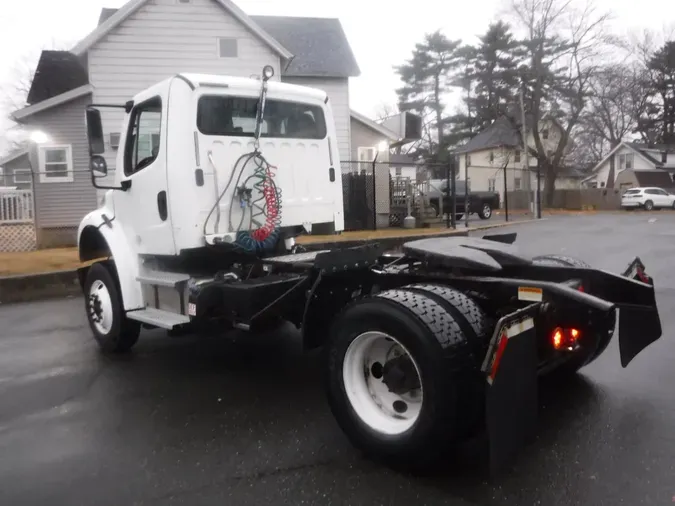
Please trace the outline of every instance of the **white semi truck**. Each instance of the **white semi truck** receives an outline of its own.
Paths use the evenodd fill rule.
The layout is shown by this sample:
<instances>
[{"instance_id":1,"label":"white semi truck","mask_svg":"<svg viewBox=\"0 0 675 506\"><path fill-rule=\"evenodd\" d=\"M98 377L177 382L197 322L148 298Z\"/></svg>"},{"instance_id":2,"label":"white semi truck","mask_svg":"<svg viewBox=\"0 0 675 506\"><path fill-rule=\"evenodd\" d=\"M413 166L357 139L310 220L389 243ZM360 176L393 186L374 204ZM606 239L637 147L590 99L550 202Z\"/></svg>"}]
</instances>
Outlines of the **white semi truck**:
<instances>
[{"instance_id":1,"label":"white semi truck","mask_svg":"<svg viewBox=\"0 0 675 506\"><path fill-rule=\"evenodd\" d=\"M555 255L531 258L514 248L515 234L482 238L453 237L410 241L399 252L386 254L377 244L300 252L294 238L319 226L338 232L344 229L340 162L330 100L324 91L270 81L274 70L266 66L261 80L181 73L141 92L124 105L91 105L86 114L93 185L107 190L103 205L83 218L78 234L81 261L95 261L79 270L91 331L105 353L127 352L137 342L142 326L199 332L204 326L255 332L288 320L300 329L306 349L324 347L323 364L328 401L338 422L355 446L390 465L427 466L444 457L445 448L486 427L494 466L504 462L530 436L537 414L537 377L551 372L571 374L600 355L614 334L618 307L621 357L623 366L662 334L652 283L638 258L622 276L596 270L576 260ZM112 107L125 111L113 184L102 184L108 174L101 111Z\"/></svg>"}]
</instances>

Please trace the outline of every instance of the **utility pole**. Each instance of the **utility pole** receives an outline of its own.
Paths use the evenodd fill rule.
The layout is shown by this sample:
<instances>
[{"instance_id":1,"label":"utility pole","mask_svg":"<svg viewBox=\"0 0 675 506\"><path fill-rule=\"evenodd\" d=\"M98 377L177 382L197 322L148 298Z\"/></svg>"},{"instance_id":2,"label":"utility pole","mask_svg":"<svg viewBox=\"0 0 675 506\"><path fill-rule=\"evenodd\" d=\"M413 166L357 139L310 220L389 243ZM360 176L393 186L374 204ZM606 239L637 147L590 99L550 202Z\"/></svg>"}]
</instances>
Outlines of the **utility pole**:
<instances>
[{"instance_id":1,"label":"utility pole","mask_svg":"<svg viewBox=\"0 0 675 506\"><path fill-rule=\"evenodd\" d=\"M534 218L540 215L537 208L539 200L539 183L536 190L537 195L533 198L531 190L531 173L529 163L529 150L527 140L527 129L524 102L524 82L522 82L519 93L522 125L521 129L525 170L526 178L526 188L528 192L528 198Z\"/></svg>"}]
</instances>

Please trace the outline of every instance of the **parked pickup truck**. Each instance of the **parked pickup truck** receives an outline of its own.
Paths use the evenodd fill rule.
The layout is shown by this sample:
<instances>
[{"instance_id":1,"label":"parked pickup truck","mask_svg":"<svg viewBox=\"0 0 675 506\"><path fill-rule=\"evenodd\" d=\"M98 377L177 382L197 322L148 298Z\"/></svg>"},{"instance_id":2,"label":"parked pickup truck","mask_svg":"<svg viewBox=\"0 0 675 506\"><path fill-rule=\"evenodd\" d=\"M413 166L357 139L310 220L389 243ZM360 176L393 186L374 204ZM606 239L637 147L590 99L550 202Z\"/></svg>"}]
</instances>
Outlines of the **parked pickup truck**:
<instances>
[{"instance_id":1,"label":"parked pickup truck","mask_svg":"<svg viewBox=\"0 0 675 506\"><path fill-rule=\"evenodd\" d=\"M500 197L499 193L493 192L485 192L471 191L469 188L468 198L469 208L468 210L470 214L476 214L482 219L489 219L492 215L494 209L498 209L500 205ZM439 213L441 209L440 204L441 196L443 205L442 208L444 215L452 209L453 201L451 193L451 186L448 190L448 181L445 179L432 179L429 186L430 188L428 196L430 205ZM465 180L455 180L456 204L455 211L459 218L465 213Z\"/></svg>"}]
</instances>

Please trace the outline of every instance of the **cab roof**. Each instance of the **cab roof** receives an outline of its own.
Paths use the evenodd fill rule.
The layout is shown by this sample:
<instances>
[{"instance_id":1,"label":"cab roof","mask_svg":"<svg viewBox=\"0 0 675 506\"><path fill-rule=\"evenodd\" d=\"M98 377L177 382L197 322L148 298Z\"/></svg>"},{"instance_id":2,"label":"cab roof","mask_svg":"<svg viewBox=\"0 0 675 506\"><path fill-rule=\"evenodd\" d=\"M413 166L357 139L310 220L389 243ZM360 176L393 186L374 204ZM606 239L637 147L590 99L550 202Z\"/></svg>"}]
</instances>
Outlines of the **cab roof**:
<instances>
[{"instance_id":1,"label":"cab roof","mask_svg":"<svg viewBox=\"0 0 675 506\"><path fill-rule=\"evenodd\" d=\"M182 73L173 77L185 80L194 88L203 87L215 87L228 88L245 91L251 91L258 93L261 87L261 82L259 79L238 77L233 76L210 74ZM268 93L275 95L284 94L323 101L327 101L327 95L325 91L309 87L270 80L268 83Z\"/></svg>"}]
</instances>

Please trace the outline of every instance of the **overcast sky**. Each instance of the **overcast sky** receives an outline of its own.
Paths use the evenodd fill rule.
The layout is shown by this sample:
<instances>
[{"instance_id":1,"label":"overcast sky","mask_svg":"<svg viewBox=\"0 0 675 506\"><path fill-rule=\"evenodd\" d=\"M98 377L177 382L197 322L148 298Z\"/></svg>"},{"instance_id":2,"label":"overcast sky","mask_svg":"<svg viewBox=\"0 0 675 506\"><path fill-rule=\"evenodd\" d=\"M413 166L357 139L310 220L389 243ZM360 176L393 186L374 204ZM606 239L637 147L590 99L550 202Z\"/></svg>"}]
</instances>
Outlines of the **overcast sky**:
<instances>
[{"instance_id":1,"label":"overcast sky","mask_svg":"<svg viewBox=\"0 0 675 506\"><path fill-rule=\"evenodd\" d=\"M384 101L395 103L394 89L399 85L392 67L407 59L415 43L426 33L440 28L451 38L457 38L473 43L476 36L482 33L490 22L500 18L507 0L416 0L399 3L389 0L234 0L242 9L250 14L338 17L344 28L361 70L361 76L352 80L350 90L352 108L372 117L378 104ZM68 49L95 28L102 7L120 7L126 0L3 0L0 11L0 85L6 84L12 77L12 67L28 53L36 59L42 48ZM661 31L665 24L675 24L675 2L671 0L596 0L597 7L614 12L613 30L618 36L646 28Z\"/></svg>"}]
</instances>

